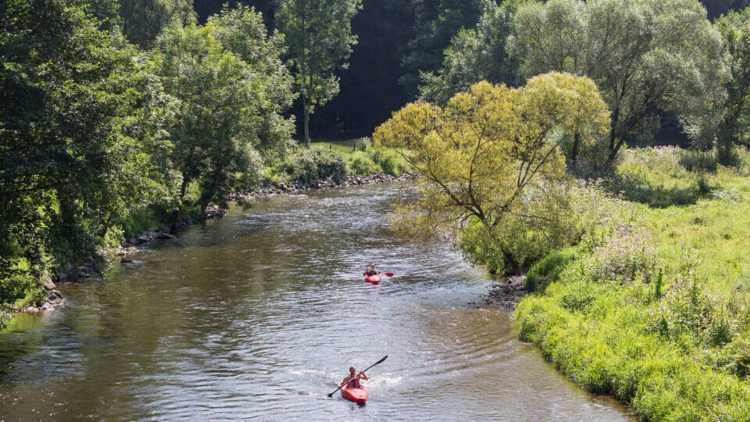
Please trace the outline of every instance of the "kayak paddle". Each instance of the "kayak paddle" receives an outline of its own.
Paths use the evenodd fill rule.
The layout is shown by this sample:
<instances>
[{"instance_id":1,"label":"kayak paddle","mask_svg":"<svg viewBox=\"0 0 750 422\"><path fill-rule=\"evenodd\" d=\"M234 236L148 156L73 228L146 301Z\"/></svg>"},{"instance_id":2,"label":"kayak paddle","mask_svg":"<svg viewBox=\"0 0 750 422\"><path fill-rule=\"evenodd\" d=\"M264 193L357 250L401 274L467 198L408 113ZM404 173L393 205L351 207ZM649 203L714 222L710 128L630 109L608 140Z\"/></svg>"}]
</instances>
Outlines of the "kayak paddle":
<instances>
[{"instance_id":1,"label":"kayak paddle","mask_svg":"<svg viewBox=\"0 0 750 422\"><path fill-rule=\"evenodd\" d=\"M368 367L364 370L359 373L364 373L373 367L385 361L388 357L388 355L386 355L378 361ZM340 390L343 386L339 386L337 389L330 393L328 395L329 398L333 397L333 393L334 394Z\"/></svg>"}]
</instances>

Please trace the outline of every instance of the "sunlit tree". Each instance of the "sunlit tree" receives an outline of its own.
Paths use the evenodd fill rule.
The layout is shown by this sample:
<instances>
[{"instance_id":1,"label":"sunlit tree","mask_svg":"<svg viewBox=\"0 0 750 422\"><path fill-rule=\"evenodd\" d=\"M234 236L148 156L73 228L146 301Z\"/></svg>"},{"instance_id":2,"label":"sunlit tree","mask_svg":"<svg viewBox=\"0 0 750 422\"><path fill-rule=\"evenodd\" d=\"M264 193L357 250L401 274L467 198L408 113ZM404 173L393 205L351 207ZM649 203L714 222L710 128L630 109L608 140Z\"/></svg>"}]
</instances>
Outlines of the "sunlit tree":
<instances>
[{"instance_id":1,"label":"sunlit tree","mask_svg":"<svg viewBox=\"0 0 750 422\"><path fill-rule=\"evenodd\" d=\"M416 212L419 225L432 228L446 223L451 224L477 220L489 234L511 213L518 210L528 188L539 181L564 177L565 159L560 140L567 136L577 136L582 144L596 143L609 129L609 112L594 83L588 78L559 73L551 73L532 78L524 87L514 88L482 82L472 86L468 92L457 94L443 107L423 102L409 104L378 128L374 136L377 143L403 149L403 154L421 177L420 188L421 195L412 211Z\"/></svg>"}]
</instances>

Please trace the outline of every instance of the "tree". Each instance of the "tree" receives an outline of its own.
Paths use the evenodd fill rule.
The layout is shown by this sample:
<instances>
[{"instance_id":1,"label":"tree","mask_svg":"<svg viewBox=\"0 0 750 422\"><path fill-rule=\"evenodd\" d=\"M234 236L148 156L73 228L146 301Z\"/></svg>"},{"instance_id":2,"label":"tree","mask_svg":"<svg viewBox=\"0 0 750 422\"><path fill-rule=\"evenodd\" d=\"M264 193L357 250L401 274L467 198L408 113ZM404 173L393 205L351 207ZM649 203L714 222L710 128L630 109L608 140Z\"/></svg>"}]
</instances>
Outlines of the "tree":
<instances>
[{"instance_id":1,"label":"tree","mask_svg":"<svg viewBox=\"0 0 750 422\"><path fill-rule=\"evenodd\" d=\"M208 23L214 30L214 35L224 48L235 54L249 66L256 81L256 89L262 91L258 93L262 100L259 104L259 111L263 120L259 128L257 149L266 159L282 158L294 127L294 119L283 116L289 110L296 96L293 91L293 79L282 58L287 51L283 34L276 31L269 35L261 13L250 7L240 5L232 8L226 7L218 14L209 18Z\"/></svg>"},{"instance_id":2,"label":"tree","mask_svg":"<svg viewBox=\"0 0 750 422\"><path fill-rule=\"evenodd\" d=\"M585 2L578 0L551 0L544 4L534 1L523 4L515 16L515 34L511 42L514 54L519 58L521 75L528 77L553 70L589 76L597 83L612 112L612 122L609 136L609 162L613 161L626 142L648 142L659 126L660 113L673 112L680 117L683 128L695 143L704 148L714 142L715 132L721 117L719 105L723 102L726 73L719 35L707 19L705 10L698 0L600 0Z\"/></svg>"},{"instance_id":3,"label":"tree","mask_svg":"<svg viewBox=\"0 0 750 422\"><path fill-rule=\"evenodd\" d=\"M443 107L423 102L409 104L378 128L374 136L377 143L405 149L403 154L422 179L420 186L421 197L416 204L419 226L435 227L447 223L478 221L490 238L507 217L520 208L530 187L542 179L555 179L564 175L565 163L559 140L566 134L594 142L609 129L609 112L594 83L588 78L556 73L533 77L524 87L516 89L482 82L472 86L469 92L457 94Z\"/></svg>"},{"instance_id":4,"label":"tree","mask_svg":"<svg viewBox=\"0 0 750 422\"><path fill-rule=\"evenodd\" d=\"M286 37L289 47L290 63L295 72L295 78L302 100L305 145L309 146L310 140L309 121L316 108L324 105L339 92L339 83L335 72L346 67L353 47L357 42L357 37L352 34L351 25L352 19L362 7L361 0L280 0L276 14L277 23Z\"/></svg>"},{"instance_id":5,"label":"tree","mask_svg":"<svg viewBox=\"0 0 750 422\"><path fill-rule=\"evenodd\" d=\"M422 83L419 89L421 98L428 101L444 103L454 95L469 88L473 84L483 80L493 83L518 84L517 71L518 65L513 58L506 53L507 40L512 33L513 18L518 1L508 0L499 5L493 1L485 2L482 15L476 27L459 31L444 52L442 66L437 72L422 72Z\"/></svg>"},{"instance_id":6,"label":"tree","mask_svg":"<svg viewBox=\"0 0 750 422\"><path fill-rule=\"evenodd\" d=\"M724 41L724 45L729 61L729 69L731 76L726 83L727 99L724 106L725 114L719 130L718 153L719 161L726 165L735 162L734 146L739 145L750 147L750 138L747 134L750 130L750 7L741 12L733 12L723 17L715 23Z\"/></svg>"},{"instance_id":7,"label":"tree","mask_svg":"<svg viewBox=\"0 0 750 422\"><path fill-rule=\"evenodd\" d=\"M234 10L227 9L203 27L192 24L187 26L171 25L158 40L155 64L167 90L178 102L176 123L170 130L173 147L172 160L181 175L179 198L183 204L190 206L193 199L203 213L210 203L225 205L229 193L247 183L259 170L263 162L263 152L280 151L290 139L292 124L281 116L292 97L284 77L288 73L280 65L279 39L267 36L260 16L247 7ZM189 189L194 185L200 189L196 199L189 196Z\"/></svg>"},{"instance_id":8,"label":"tree","mask_svg":"<svg viewBox=\"0 0 750 422\"><path fill-rule=\"evenodd\" d=\"M89 14L86 5L81 2L57 0L11 0L5 2L0 19L0 129L0 199L4 205L0 210L0 280L8 272L18 272L22 268L37 274L58 267L75 266L95 254L120 219L142 206L153 187L149 175L154 172L149 152L160 147L156 125L149 121L151 115L149 95L159 89L134 50L117 31L101 30L99 21Z\"/></svg>"},{"instance_id":9,"label":"tree","mask_svg":"<svg viewBox=\"0 0 750 422\"><path fill-rule=\"evenodd\" d=\"M403 2L405 7L412 7L414 11L414 31L413 38L409 40L402 61L403 74L400 79L400 83L404 86L410 98L417 96L422 72L432 72L437 70L440 66L444 49L448 46L453 36L463 28L471 28L476 24L482 10L483 0L410 0Z\"/></svg>"},{"instance_id":10,"label":"tree","mask_svg":"<svg viewBox=\"0 0 750 422\"><path fill-rule=\"evenodd\" d=\"M150 48L157 37L168 24L174 20L184 25L193 21L195 17L192 0L119 0L120 4L119 12L122 19L123 30L128 40L143 48Z\"/></svg>"}]
</instances>

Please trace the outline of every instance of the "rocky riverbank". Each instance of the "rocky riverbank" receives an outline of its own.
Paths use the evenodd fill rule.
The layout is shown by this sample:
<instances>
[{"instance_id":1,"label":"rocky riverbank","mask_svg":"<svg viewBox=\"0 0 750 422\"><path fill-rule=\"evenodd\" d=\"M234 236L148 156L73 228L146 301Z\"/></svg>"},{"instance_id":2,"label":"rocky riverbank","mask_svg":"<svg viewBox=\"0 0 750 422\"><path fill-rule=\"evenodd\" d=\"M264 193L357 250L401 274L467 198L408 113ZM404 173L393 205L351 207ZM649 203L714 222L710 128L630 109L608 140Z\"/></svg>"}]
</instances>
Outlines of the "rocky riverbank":
<instances>
[{"instance_id":1,"label":"rocky riverbank","mask_svg":"<svg viewBox=\"0 0 750 422\"><path fill-rule=\"evenodd\" d=\"M406 181L415 179L415 175L406 173L398 177L381 173L367 176L348 176L340 181L330 180L318 180L307 183L296 182L290 183L267 184L256 191L231 195L230 200L243 203L278 195L291 194L297 194L314 191L345 188L351 186L356 186ZM91 257L87 262L77 267L64 268L55 278L45 276L42 283L47 299L39 306L31 306L18 310L18 312L37 313L52 311L64 305L65 299L56 286L63 283L77 283L88 279L100 277L104 260ZM136 237L126 239L120 247L106 252L111 261L118 261L122 265L130 267L138 267L144 263L131 257L155 242L172 240L176 238L179 232L196 222L191 219L187 219L175 225L149 230ZM212 204L198 221L223 218L229 210Z\"/></svg>"},{"instance_id":2,"label":"rocky riverbank","mask_svg":"<svg viewBox=\"0 0 750 422\"><path fill-rule=\"evenodd\" d=\"M507 311L512 312L520 301L526 295L525 276L513 276L502 279L492 286L487 294L483 299L481 304L484 306L494 306L499 307Z\"/></svg>"},{"instance_id":3,"label":"rocky riverbank","mask_svg":"<svg viewBox=\"0 0 750 422\"><path fill-rule=\"evenodd\" d=\"M313 181L308 183L300 182L268 184L256 191L245 193L239 193L232 195L231 199L241 203L250 201L270 196L288 194L295 194L322 190L341 189L353 186L399 182L413 180L416 178L416 174L405 173L398 177L382 173L377 173L369 176L347 176L342 180L338 181L331 179Z\"/></svg>"}]
</instances>

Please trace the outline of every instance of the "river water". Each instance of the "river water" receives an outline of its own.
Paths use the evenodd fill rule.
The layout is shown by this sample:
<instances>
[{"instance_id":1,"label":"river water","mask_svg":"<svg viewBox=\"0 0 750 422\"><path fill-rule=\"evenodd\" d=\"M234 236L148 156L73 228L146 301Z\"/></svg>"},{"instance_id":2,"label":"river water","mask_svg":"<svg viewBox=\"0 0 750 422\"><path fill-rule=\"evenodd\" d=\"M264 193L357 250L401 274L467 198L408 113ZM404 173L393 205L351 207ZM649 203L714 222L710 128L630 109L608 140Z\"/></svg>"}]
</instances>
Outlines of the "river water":
<instances>
[{"instance_id":1,"label":"river water","mask_svg":"<svg viewBox=\"0 0 750 422\"><path fill-rule=\"evenodd\" d=\"M487 275L465 263L449 245L412 243L389 232L385 214L403 193L394 185L365 187L303 196L281 197L258 203L250 210L234 209L227 218L191 229L178 239L163 243L137 256L144 266L117 269L104 281L64 287L67 305L28 331L0 334L0 421L33 420L361 420L464 421L492 420L525 421L618 421L631 419L622 408L607 399L593 397L576 388L544 361L537 350L518 341L509 315L498 309L476 305L491 284ZM387 354L390 358L370 371L370 402L361 408L340 398L326 398L351 364L361 369ZM362 282L363 267L370 261L398 276L376 287Z\"/></svg>"}]
</instances>

